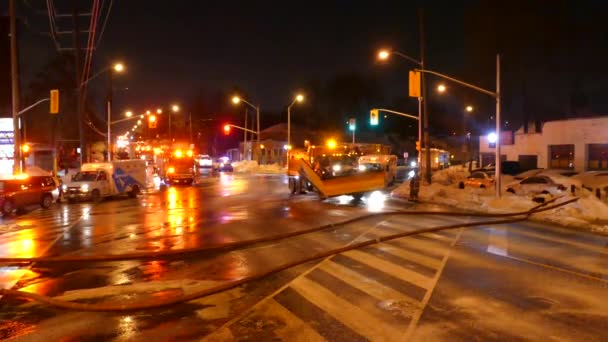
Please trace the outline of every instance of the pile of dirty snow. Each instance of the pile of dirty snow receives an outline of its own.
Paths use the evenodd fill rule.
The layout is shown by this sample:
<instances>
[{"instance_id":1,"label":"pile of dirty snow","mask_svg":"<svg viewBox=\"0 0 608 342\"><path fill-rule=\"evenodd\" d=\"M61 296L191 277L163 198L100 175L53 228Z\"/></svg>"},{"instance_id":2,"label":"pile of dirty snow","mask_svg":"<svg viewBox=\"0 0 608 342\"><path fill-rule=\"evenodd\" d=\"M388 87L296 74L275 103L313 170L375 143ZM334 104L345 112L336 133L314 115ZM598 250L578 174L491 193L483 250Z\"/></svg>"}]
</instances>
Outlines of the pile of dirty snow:
<instances>
[{"instance_id":1,"label":"pile of dirty snow","mask_svg":"<svg viewBox=\"0 0 608 342\"><path fill-rule=\"evenodd\" d=\"M465 210L488 213L501 213L526 211L539 204L531 197L520 196L504 192L501 198L495 198L493 189L478 189L472 188L458 189L457 184L445 185L437 183L420 186L419 200L441 204ZM581 192L581 196L578 201L552 210L534 214L531 218L538 221L550 222L568 226L590 229L595 231L608 233L608 204L601 201L588 192ZM406 182L392 192L392 196L407 199L410 193L409 182ZM567 200L574 197L566 196L562 200Z\"/></svg>"},{"instance_id":2,"label":"pile of dirty snow","mask_svg":"<svg viewBox=\"0 0 608 342\"><path fill-rule=\"evenodd\" d=\"M258 165L257 161L240 161L232 163L233 168L235 173L247 173L270 174L282 174L286 172L284 167L283 167L278 164L272 164Z\"/></svg>"}]
</instances>

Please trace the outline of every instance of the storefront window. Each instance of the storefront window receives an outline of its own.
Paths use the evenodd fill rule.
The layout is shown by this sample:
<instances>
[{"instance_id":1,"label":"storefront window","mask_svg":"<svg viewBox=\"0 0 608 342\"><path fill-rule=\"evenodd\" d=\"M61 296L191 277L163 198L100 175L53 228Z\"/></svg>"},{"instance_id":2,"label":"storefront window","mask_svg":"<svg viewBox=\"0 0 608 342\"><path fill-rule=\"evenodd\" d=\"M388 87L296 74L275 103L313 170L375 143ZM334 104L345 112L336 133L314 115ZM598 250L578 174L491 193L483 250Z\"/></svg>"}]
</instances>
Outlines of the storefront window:
<instances>
[{"instance_id":1,"label":"storefront window","mask_svg":"<svg viewBox=\"0 0 608 342\"><path fill-rule=\"evenodd\" d=\"M549 145L550 158L549 167L555 169L574 169L574 145L568 144L570 145Z\"/></svg>"},{"instance_id":2,"label":"storefront window","mask_svg":"<svg viewBox=\"0 0 608 342\"><path fill-rule=\"evenodd\" d=\"M608 170L608 144L588 144L588 159L587 170Z\"/></svg>"}]
</instances>

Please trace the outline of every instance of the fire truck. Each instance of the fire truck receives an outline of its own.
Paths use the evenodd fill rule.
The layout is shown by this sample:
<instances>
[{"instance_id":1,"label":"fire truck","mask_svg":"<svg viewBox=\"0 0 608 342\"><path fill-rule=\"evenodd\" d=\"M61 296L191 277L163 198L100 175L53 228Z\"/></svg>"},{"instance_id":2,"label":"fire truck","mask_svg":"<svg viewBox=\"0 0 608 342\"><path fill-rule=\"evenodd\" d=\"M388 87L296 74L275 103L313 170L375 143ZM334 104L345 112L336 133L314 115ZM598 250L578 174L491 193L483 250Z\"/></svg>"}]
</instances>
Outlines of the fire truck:
<instances>
[{"instance_id":1,"label":"fire truck","mask_svg":"<svg viewBox=\"0 0 608 342\"><path fill-rule=\"evenodd\" d=\"M198 173L198 168L194 156L194 151L191 149L183 149L180 147L176 147L170 151L170 154L163 163L165 175L164 180L167 185L182 184L186 184L191 185L194 181Z\"/></svg>"},{"instance_id":2,"label":"fire truck","mask_svg":"<svg viewBox=\"0 0 608 342\"><path fill-rule=\"evenodd\" d=\"M290 151L287 172L289 189L292 194L296 194L316 190L321 198L332 197L342 195L351 195L358 199L368 192L385 189L395 179L391 176L394 171L392 167L367 168L359 168L359 158L370 155L387 156L390 152L390 146L378 144L339 144L334 141L330 141L325 145L309 145L303 149L294 149ZM396 158L382 158L391 161L395 160L396 166Z\"/></svg>"}]
</instances>

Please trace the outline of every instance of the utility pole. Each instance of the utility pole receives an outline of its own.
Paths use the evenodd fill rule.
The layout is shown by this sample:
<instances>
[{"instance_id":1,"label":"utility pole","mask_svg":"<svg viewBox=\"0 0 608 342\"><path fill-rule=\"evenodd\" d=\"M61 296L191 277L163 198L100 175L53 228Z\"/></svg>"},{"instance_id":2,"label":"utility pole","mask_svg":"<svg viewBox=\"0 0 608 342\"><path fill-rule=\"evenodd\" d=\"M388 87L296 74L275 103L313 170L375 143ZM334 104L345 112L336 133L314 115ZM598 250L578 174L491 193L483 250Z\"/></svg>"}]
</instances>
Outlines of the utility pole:
<instances>
[{"instance_id":1,"label":"utility pole","mask_svg":"<svg viewBox=\"0 0 608 342\"><path fill-rule=\"evenodd\" d=\"M427 89L424 72L421 75L421 81L423 104L423 117L424 137L425 159L425 180L429 185L431 182L431 167L429 139L428 112L428 106ZM418 8L419 23L420 45L420 64L422 69L425 70L425 46L424 23L424 13L422 8Z\"/></svg>"},{"instance_id":2,"label":"utility pole","mask_svg":"<svg viewBox=\"0 0 608 342\"><path fill-rule=\"evenodd\" d=\"M247 140L248 134L247 130L244 130L244 136L243 151L243 155L242 160L246 160L247 144ZM248 108L245 108L245 122L244 127L247 128L248 126Z\"/></svg>"},{"instance_id":3,"label":"utility pole","mask_svg":"<svg viewBox=\"0 0 608 342\"><path fill-rule=\"evenodd\" d=\"M496 187L495 189L496 197L499 198L501 197L501 136L501 110L500 76L500 56L498 53L496 56L496 131L497 139L496 143L495 170Z\"/></svg>"},{"instance_id":4,"label":"utility pole","mask_svg":"<svg viewBox=\"0 0 608 342\"><path fill-rule=\"evenodd\" d=\"M76 82L78 95L77 98L77 112L79 132L80 148L80 160L81 166L86 160L86 142L83 108L84 97L82 92L81 75L80 48L79 14L78 9L74 9L72 16L74 28L73 37L75 60Z\"/></svg>"},{"instance_id":5,"label":"utility pole","mask_svg":"<svg viewBox=\"0 0 608 342\"><path fill-rule=\"evenodd\" d=\"M15 173L20 173L22 169L21 146L19 116L20 98L18 72L18 53L16 19L16 5L15 0L9 0L10 39L11 59L11 75L12 111L13 121L14 161L13 169Z\"/></svg>"},{"instance_id":6,"label":"utility pole","mask_svg":"<svg viewBox=\"0 0 608 342\"><path fill-rule=\"evenodd\" d=\"M111 128L111 115L112 93L112 87L113 69L109 69L109 81L107 99L107 161L111 163L112 157L112 151Z\"/></svg>"}]
</instances>

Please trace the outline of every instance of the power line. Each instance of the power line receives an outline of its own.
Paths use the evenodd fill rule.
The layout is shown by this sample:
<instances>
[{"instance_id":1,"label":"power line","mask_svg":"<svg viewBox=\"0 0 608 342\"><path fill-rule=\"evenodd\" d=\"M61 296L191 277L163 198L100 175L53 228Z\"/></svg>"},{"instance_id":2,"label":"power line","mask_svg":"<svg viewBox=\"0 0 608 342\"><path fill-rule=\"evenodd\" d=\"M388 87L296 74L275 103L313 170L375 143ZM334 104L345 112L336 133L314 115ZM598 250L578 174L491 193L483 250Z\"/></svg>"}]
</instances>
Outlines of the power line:
<instances>
[{"instance_id":1,"label":"power line","mask_svg":"<svg viewBox=\"0 0 608 342\"><path fill-rule=\"evenodd\" d=\"M95 46L97 48L99 45L103 36L111 11L113 3L113 0L110 0L106 14L106 15L103 22L101 31L99 37Z\"/></svg>"},{"instance_id":2,"label":"power line","mask_svg":"<svg viewBox=\"0 0 608 342\"><path fill-rule=\"evenodd\" d=\"M59 51L61 47L57 39L56 33L56 29L54 17L55 13L54 8L51 2L51 0L46 0L47 6L47 12L49 19L50 34L55 46L56 50Z\"/></svg>"}]
</instances>

